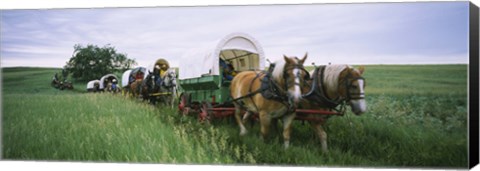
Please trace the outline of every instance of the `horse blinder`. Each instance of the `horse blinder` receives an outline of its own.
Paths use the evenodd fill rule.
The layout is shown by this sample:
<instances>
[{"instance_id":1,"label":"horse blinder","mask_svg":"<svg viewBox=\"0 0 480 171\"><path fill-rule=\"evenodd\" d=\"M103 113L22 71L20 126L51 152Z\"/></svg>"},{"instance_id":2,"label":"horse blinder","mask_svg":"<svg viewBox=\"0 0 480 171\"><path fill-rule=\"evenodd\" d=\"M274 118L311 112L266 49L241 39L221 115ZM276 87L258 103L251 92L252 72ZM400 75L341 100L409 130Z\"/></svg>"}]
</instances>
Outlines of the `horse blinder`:
<instances>
[{"instance_id":1,"label":"horse blinder","mask_svg":"<svg viewBox=\"0 0 480 171\"><path fill-rule=\"evenodd\" d=\"M349 90L353 89L357 89L356 85L354 85L351 83L355 80L363 80L365 83L365 79L364 78L360 76L361 77L354 77L349 79L352 79L352 81L346 81L347 97L347 101L352 100L358 100L365 99L364 95L366 94L364 93L353 93ZM350 77L350 75L348 76Z\"/></svg>"},{"instance_id":2,"label":"horse blinder","mask_svg":"<svg viewBox=\"0 0 480 171\"><path fill-rule=\"evenodd\" d=\"M283 76L286 81L287 79L288 74L287 71L295 69L299 69L305 72L305 76L303 78L304 80L308 80L310 79L310 75L308 71L305 69L303 65L302 65L296 64L298 65L295 65L291 67L285 69L284 74ZM300 77L299 73L298 73L294 75L297 77ZM300 87L300 84L299 83L295 83L294 85L299 85Z\"/></svg>"}]
</instances>

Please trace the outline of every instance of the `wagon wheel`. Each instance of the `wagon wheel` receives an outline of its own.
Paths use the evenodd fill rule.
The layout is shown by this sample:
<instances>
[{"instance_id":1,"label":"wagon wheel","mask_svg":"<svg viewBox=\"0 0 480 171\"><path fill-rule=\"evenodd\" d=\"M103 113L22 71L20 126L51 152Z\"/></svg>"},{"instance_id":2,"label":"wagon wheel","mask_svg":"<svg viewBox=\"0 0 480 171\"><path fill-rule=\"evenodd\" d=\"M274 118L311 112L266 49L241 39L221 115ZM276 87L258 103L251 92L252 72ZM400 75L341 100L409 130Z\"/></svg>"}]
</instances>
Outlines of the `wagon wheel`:
<instances>
[{"instance_id":1,"label":"wagon wheel","mask_svg":"<svg viewBox=\"0 0 480 171\"><path fill-rule=\"evenodd\" d=\"M190 106L190 97L188 93L182 93L180 96L179 104L178 106L179 110L179 114L185 116L186 114L187 116L191 109Z\"/></svg>"},{"instance_id":2,"label":"wagon wheel","mask_svg":"<svg viewBox=\"0 0 480 171\"><path fill-rule=\"evenodd\" d=\"M211 103L207 102L203 101L205 102L202 102L201 110L199 114L199 121L202 122L207 121L209 123L211 122L214 116L212 111L210 111L208 110L213 108L212 107Z\"/></svg>"}]
</instances>

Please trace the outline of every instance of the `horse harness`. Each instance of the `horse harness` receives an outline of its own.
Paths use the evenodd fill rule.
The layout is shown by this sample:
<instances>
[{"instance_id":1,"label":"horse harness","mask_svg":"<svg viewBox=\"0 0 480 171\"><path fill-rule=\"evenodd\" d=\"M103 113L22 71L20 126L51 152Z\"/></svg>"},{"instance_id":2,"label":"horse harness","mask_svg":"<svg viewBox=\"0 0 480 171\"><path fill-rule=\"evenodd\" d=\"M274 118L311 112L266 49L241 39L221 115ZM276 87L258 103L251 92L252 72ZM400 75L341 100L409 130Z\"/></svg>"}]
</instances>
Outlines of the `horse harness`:
<instances>
[{"instance_id":1,"label":"horse harness","mask_svg":"<svg viewBox=\"0 0 480 171\"><path fill-rule=\"evenodd\" d=\"M287 107L289 113L293 112L296 110L293 103L293 99L289 96L288 91L288 81L284 81L286 82L283 90L280 85L277 84L273 78L272 74L275 66L275 64L271 64L269 68L268 72L263 71L256 74L255 78L251 81L249 89L249 93L244 96L231 100L236 101L246 98L250 98L253 102L253 96L259 93L265 98L271 100L277 101L283 104ZM307 73L307 77L309 77L308 72L304 69L303 65L295 65L284 70L283 76L283 80L287 80L287 75L288 77L287 71L293 69L299 69L303 70ZM253 83L256 79L261 79L261 85L259 89L252 91ZM238 103L242 108L246 109L242 103ZM257 104L253 103L255 107L258 110ZM295 83L296 86L300 83ZM263 76L263 78L259 77Z\"/></svg>"},{"instance_id":2,"label":"horse harness","mask_svg":"<svg viewBox=\"0 0 480 171\"><path fill-rule=\"evenodd\" d=\"M316 67L313 73L313 79L310 91L302 97L305 98L316 103L318 105L323 105L338 112L342 115L344 114L346 108L345 103L347 101L359 99L364 99L364 93L352 93L348 90L353 86L351 81L347 81L350 79L357 80L366 80L362 77L353 77L350 72L349 72L344 81L344 85L346 89L347 93L346 94L347 98L341 98L341 95L335 99L331 99L326 92L325 88L324 77L325 70L326 66L322 65L323 66ZM318 75L320 71L320 77ZM340 105L339 109L337 107ZM338 85L341 86L341 84Z\"/></svg>"}]
</instances>

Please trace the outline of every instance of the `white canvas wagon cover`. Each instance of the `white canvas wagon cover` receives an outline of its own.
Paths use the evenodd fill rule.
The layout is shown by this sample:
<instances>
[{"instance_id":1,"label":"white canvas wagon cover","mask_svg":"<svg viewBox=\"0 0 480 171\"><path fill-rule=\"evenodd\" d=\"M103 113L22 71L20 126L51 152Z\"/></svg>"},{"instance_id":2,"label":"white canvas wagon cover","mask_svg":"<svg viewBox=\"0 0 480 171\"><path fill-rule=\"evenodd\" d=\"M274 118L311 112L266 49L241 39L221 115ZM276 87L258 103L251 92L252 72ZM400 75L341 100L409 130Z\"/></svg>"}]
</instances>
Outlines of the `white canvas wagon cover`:
<instances>
[{"instance_id":1,"label":"white canvas wagon cover","mask_svg":"<svg viewBox=\"0 0 480 171\"><path fill-rule=\"evenodd\" d=\"M89 89L93 89L94 88L94 84L96 83L100 83L100 80L92 80L88 82L87 85L87 91Z\"/></svg>"},{"instance_id":2,"label":"white canvas wagon cover","mask_svg":"<svg viewBox=\"0 0 480 171\"><path fill-rule=\"evenodd\" d=\"M143 78L144 80L147 76L147 69L144 67L137 67L133 69L130 69L126 71L122 74L121 86L124 87L128 86L129 84L129 78L132 74L133 78L139 72L144 74Z\"/></svg>"},{"instance_id":3,"label":"white canvas wagon cover","mask_svg":"<svg viewBox=\"0 0 480 171\"><path fill-rule=\"evenodd\" d=\"M119 80L117 76L113 74L108 74L104 76L100 79L100 87L98 88L103 89L104 89L106 85L104 85L105 79L112 78L116 79L118 84L118 80Z\"/></svg>"},{"instance_id":4,"label":"white canvas wagon cover","mask_svg":"<svg viewBox=\"0 0 480 171\"><path fill-rule=\"evenodd\" d=\"M168 69L170 68L170 64L169 63L166 59L162 58L157 59L154 63L149 64L147 70L151 72L153 72L155 65L166 65L167 70Z\"/></svg>"},{"instance_id":5,"label":"white canvas wagon cover","mask_svg":"<svg viewBox=\"0 0 480 171\"><path fill-rule=\"evenodd\" d=\"M201 48L196 48L186 52L182 57L179 63L179 79L196 78L206 74L211 75L220 75L219 63L221 58L226 61L232 64L236 71L257 70L264 70L265 64L265 56L262 48L255 38L245 33L233 33L226 36L222 39L211 45Z\"/></svg>"},{"instance_id":6,"label":"white canvas wagon cover","mask_svg":"<svg viewBox=\"0 0 480 171\"><path fill-rule=\"evenodd\" d=\"M121 86L124 87L128 86L129 82L129 77L132 71L132 69L125 71L122 76L122 81L120 82L122 82Z\"/></svg>"}]
</instances>

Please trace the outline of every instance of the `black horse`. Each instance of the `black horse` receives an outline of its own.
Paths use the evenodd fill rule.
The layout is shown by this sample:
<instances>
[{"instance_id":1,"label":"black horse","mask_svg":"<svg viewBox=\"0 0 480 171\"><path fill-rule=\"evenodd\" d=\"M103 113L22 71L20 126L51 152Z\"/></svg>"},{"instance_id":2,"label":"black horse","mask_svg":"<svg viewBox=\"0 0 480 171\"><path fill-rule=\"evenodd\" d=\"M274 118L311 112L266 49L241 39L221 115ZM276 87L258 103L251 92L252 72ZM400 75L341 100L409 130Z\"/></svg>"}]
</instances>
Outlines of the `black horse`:
<instances>
[{"instance_id":1,"label":"black horse","mask_svg":"<svg viewBox=\"0 0 480 171\"><path fill-rule=\"evenodd\" d=\"M143 100L147 100L151 103L149 104L156 104L156 99L157 101L155 94L160 92L161 79L160 76L161 75L155 74L149 71L147 76L142 82L141 88L141 92L143 99Z\"/></svg>"},{"instance_id":2,"label":"black horse","mask_svg":"<svg viewBox=\"0 0 480 171\"><path fill-rule=\"evenodd\" d=\"M173 106L176 95L176 74L174 70L167 70L163 79L159 74L155 73L149 72L147 76L143 81L142 86L142 95L144 100L148 100L152 104L157 104L159 99L166 104Z\"/></svg>"}]
</instances>

